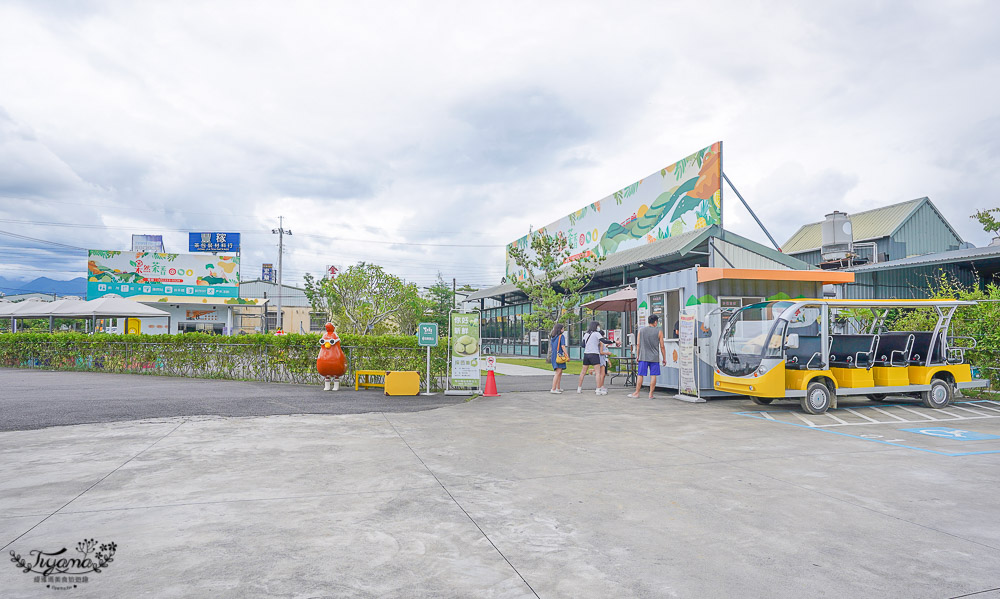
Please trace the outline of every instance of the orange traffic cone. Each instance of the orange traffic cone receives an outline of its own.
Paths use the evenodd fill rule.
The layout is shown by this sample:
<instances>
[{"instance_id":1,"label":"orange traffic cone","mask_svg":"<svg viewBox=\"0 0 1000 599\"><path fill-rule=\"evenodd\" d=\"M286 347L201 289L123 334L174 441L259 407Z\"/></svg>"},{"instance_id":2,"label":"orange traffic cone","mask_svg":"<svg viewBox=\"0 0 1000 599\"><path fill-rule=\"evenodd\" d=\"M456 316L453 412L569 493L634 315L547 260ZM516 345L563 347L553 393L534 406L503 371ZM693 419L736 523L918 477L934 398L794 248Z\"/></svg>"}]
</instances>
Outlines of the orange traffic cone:
<instances>
[{"instance_id":1,"label":"orange traffic cone","mask_svg":"<svg viewBox=\"0 0 1000 599\"><path fill-rule=\"evenodd\" d=\"M484 397L496 397L500 395L497 390L494 372L493 370L488 370L487 378L486 383L485 390L483 394Z\"/></svg>"}]
</instances>

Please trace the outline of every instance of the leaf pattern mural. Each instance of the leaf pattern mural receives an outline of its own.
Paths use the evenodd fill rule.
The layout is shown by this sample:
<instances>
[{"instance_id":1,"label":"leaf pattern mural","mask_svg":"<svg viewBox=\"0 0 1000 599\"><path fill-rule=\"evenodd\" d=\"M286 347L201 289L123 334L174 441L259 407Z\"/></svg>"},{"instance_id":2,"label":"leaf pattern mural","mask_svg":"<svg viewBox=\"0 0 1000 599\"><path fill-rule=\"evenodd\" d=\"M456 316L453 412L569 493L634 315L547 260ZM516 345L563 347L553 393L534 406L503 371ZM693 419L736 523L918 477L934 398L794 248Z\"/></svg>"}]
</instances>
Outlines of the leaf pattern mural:
<instances>
[{"instance_id":1,"label":"leaf pattern mural","mask_svg":"<svg viewBox=\"0 0 1000 599\"><path fill-rule=\"evenodd\" d=\"M588 205L545 227L554 234L565 235L576 255L586 255L588 251L600 256L607 256L617 251L627 249L720 224L722 215L721 192L721 142L717 142L659 170L661 177L649 176L624 187L599 201ZM519 268L508 253L507 272L508 277L518 272ZM522 245L527 240L525 236L510 245Z\"/></svg>"}]
</instances>

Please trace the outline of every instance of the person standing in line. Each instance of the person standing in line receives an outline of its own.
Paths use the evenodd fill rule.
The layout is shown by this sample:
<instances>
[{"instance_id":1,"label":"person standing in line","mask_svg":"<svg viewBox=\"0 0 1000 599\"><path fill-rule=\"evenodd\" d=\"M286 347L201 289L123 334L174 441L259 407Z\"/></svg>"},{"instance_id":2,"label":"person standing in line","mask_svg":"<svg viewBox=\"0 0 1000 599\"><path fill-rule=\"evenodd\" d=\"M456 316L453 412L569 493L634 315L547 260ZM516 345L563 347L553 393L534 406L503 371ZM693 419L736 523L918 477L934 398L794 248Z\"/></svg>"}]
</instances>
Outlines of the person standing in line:
<instances>
[{"instance_id":1,"label":"person standing in line","mask_svg":"<svg viewBox=\"0 0 1000 599\"><path fill-rule=\"evenodd\" d=\"M551 389L550 393L558 394L563 392L561 388L561 377L566 367L568 360L568 350L563 333L564 325L561 323L556 323L550 334L549 344L550 350L550 357L554 373ZM556 359L562 356L565 358L565 362L560 362Z\"/></svg>"},{"instance_id":2,"label":"person standing in line","mask_svg":"<svg viewBox=\"0 0 1000 599\"><path fill-rule=\"evenodd\" d=\"M649 398L652 400L656 384L656 378L660 373L660 362L665 366L666 352L663 337L663 332L655 325L658 321L658 316L654 314L648 317L648 326L644 327L637 332L636 346L638 351L637 360L638 372L636 390L627 397L638 398L644 377L647 373L650 377L650 385Z\"/></svg>"},{"instance_id":3,"label":"person standing in line","mask_svg":"<svg viewBox=\"0 0 1000 599\"><path fill-rule=\"evenodd\" d=\"M583 335L584 349L584 353L580 377L579 376L577 393L582 393L582 385L586 375L592 365L594 371L597 394L601 394L600 389L602 382L600 375L600 363L601 365L600 353L601 335L597 331L599 323L595 321L591 321L588 326L587 332Z\"/></svg>"},{"instance_id":4,"label":"person standing in line","mask_svg":"<svg viewBox=\"0 0 1000 599\"><path fill-rule=\"evenodd\" d=\"M604 384L607 377L607 370L608 358L612 355L608 348L614 343L611 340L605 337L605 332L598 327L597 333L600 337L601 346L600 347L600 357L601 363L599 367L599 373L598 394L603 395L607 395L607 389Z\"/></svg>"}]
</instances>

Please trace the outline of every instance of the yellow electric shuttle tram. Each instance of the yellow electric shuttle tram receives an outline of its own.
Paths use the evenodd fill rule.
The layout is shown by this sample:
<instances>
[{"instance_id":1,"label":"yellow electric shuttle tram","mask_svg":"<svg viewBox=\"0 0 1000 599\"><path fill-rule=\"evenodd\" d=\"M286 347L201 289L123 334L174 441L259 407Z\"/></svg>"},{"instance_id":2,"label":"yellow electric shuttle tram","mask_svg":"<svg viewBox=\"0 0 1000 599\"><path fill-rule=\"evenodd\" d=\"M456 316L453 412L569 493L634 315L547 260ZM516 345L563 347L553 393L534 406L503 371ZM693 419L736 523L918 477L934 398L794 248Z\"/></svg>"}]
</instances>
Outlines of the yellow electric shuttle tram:
<instances>
[{"instance_id":1,"label":"yellow electric shuttle tram","mask_svg":"<svg viewBox=\"0 0 1000 599\"><path fill-rule=\"evenodd\" d=\"M987 381L975 379L963 352L976 346L974 340L961 337L966 346L957 346L959 339L947 336L955 309L975 302L952 300L832 300L802 299L758 303L739 309L726 323L718 342L714 380L716 390L751 396L757 404L769 404L776 399L799 399L804 412L819 414L836 405L838 396L865 396L879 402L888 395L901 395L918 398L929 408L943 408L951 403L956 389L987 386ZM886 331L884 323L890 310L922 308L937 315L937 325L930 331ZM857 314L871 314L865 331L859 332Z\"/></svg>"}]
</instances>

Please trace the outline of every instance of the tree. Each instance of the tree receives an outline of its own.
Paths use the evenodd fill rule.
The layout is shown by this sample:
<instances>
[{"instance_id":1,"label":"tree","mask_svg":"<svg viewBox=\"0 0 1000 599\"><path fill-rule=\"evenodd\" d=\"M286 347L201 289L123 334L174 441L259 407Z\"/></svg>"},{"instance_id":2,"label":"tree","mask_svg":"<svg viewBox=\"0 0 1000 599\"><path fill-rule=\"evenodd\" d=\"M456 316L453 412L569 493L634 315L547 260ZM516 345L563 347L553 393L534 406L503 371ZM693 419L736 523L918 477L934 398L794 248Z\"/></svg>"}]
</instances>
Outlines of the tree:
<instances>
[{"instance_id":1,"label":"tree","mask_svg":"<svg viewBox=\"0 0 1000 599\"><path fill-rule=\"evenodd\" d=\"M1000 222L992 215L1000 212L1000 208L992 208L978 211L970 217L977 220L978 220L985 232L991 233L995 235L1000 234Z\"/></svg>"},{"instance_id":2,"label":"tree","mask_svg":"<svg viewBox=\"0 0 1000 599\"><path fill-rule=\"evenodd\" d=\"M437 323L439 331L447 331L449 324L449 314L454 306L454 295L451 286L445 281L439 272L437 282L428 288L428 300L426 317L428 321Z\"/></svg>"},{"instance_id":3,"label":"tree","mask_svg":"<svg viewBox=\"0 0 1000 599\"><path fill-rule=\"evenodd\" d=\"M573 310L581 303L581 292L593 279L597 267L604 259L590 254L572 260L569 246L565 237L548 235L543 232L529 234L531 252L514 244L510 249L511 257L525 274L523 279L513 281L517 288L527 296L532 308L532 313L523 315L523 320L526 330L538 330L548 332L556 322L568 322L573 315Z\"/></svg>"},{"instance_id":4,"label":"tree","mask_svg":"<svg viewBox=\"0 0 1000 599\"><path fill-rule=\"evenodd\" d=\"M416 286L388 273L380 266L364 262L360 262L333 276L317 280L309 274L305 274L305 290L314 311L323 312L346 333L365 334L381 334L393 332L408 334L415 332L415 323L412 331L403 331L403 327L410 327L411 312L416 301L420 300Z\"/></svg>"}]
</instances>

